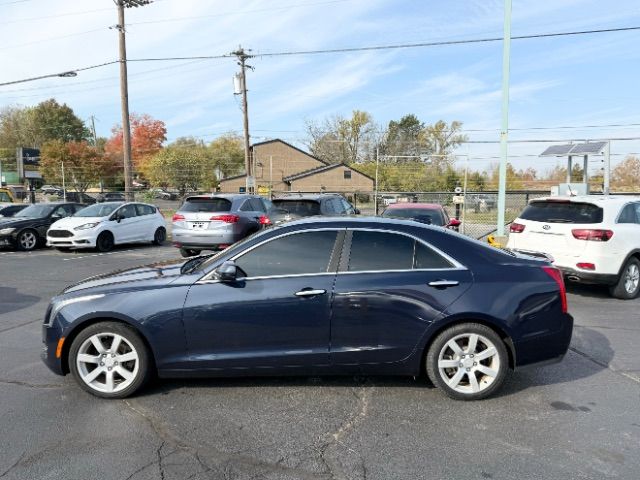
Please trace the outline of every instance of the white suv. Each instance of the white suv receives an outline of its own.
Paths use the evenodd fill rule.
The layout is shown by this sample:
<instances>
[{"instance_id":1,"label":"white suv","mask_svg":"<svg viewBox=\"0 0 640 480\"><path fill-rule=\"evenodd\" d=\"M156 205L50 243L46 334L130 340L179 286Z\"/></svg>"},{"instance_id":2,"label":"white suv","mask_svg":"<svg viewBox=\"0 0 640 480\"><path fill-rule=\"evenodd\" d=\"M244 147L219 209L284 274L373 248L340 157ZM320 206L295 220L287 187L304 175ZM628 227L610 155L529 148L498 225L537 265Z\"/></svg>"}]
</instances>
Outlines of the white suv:
<instances>
[{"instance_id":1,"label":"white suv","mask_svg":"<svg viewBox=\"0 0 640 480\"><path fill-rule=\"evenodd\" d=\"M634 299L640 291L640 197L618 196L576 196L572 197L551 197L532 200L516 220L511 224L507 248L525 253L542 253L550 256L554 265L561 269L569 281L608 285L612 296L623 299Z\"/></svg>"}]
</instances>

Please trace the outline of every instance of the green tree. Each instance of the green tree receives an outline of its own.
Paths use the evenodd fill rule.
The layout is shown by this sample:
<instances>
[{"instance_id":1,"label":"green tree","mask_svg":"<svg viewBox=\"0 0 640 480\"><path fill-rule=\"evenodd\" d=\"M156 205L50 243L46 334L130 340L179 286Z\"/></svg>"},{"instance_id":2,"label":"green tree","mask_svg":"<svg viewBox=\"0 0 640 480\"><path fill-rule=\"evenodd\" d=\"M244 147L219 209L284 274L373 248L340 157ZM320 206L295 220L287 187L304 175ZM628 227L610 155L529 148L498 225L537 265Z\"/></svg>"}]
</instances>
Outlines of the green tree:
<instances>
[{"instance_id":1,"label":"green tree","mask_svg":"<svg viewBox=\"0 0 640 480\"><path fill-rule=\"evenodd\" d=\"M71 184L79 192L84 192L92 185L97 184L102 178L113 175L120 167L111 162L108 157L101 155L94 146L89 145L86 141L65 143L59 140L52 140L42 145L41 150L40 171L47 182L62 184L63 170L66 185Z\"/></svg>"},{"instance_id":2,"label":"green tree","mask_svg":"<svg viewBox=\"0 0 640 480\"><path fill-rule=\"evenodd\" d=\"M461 144L467 141L468 137L461 133L462 126L462 122L458 121L454 121L449 125L442 119L431 125L428 125L421 130L419 137L420 144L423 151L426 155L432 156L432 162L444 165L450 165L453 161L452 155L454 150Z\"/></svg>"},{"instance_id":3,"label":"green tree","mask_svg":"<svg viewBox=\"0 0 640 480\"><path fill-rule=\"evenodd\" d=\"M226 177L245 172L245 156L243 138L236 133L230 132L219 137L210 143L207 148L211 159L212 159L214 167L218 170L222 177Z\"/></svg>"},{"instance_id":4,"label":"green tree","mask_svg":"<svg viewBox=\"0 0 640 480\"><path fill-rule=\"evenodd\" d=\"M402 117L399 121L391 120L388 125L384 138L381 142L380 149L381 154L391 156L408 156L412 155L419 156L422 152L420 145L420 138L422 130L425 128L423 123L413 114L409 114Z\"/></svg>"},{"instance_id":5,"label":"green tree","mask_svg":"<svg viewBox=\"0 0 640 480\"><path fill-rule=\"evenodd\" d=\"M147 172L148 178L152 185L166 188L173 185L183 195L189 190L214 189L217 183L214 171L214 163L204 147L190 147L169 145L149 159L147 166Z\"/></svg>"}]
</instances>

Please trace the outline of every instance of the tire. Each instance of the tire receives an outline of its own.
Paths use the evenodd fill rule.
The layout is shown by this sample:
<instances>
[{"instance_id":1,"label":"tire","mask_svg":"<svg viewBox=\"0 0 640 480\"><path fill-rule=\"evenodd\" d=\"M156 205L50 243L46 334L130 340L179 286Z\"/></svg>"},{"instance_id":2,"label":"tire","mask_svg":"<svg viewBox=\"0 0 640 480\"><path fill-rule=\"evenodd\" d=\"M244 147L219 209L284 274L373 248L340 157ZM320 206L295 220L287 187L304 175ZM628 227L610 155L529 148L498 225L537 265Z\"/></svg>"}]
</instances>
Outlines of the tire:
<instances>
[{"instance_id":1,"label":"tire","mask_svg":"<svg viewBox=\"0 0 640 480\"><path fill-rule=\"evenodd\" d=\"M617 283L609 288L609 291L612 296L619 299L629 300L637 297L640 290L640 261L635 257L631 257L625 264L618 279Z\"/></svg>"},{"instance_id":2,"label":"tire","mask_svg":"<svg viewBox=\"0 0 640 480\"><path fill-rule=\"evenodd\" d=\"M113 234L108 231L100 233L96 241L96 249L100 252L108 252L112 250L114 245L114 241Z\"/></svg>"},{"instance_id":3,"label":"tire","mask_svg":"<svg viewBox=\"0 0 640 480\"><path fill-rule=\"evenodd\" d=\"M139 334L129 326L115 322L102 322L92 325L81 331L73 341L69 353L68 361L69 369L77 383L86 391L98 397L116 399L126 398L142 388L152 375L153 365L151 354ZM115 351L111 351L114 343L118 342Z\"/></svg>"},{"instance_id":4,"label":"tire","mask_svg":"<svg viewBox=\"0 0 640 480\"><path fill-rule=\"evenodd\" d=\"M161 227L159 227L155 232L154 236L154 240L151 242L155 245L159 246L163 244L166 239L166 232L165 228Z\"/></svg>"},{"instance_id":5,"label":"tire","mask_svg":"<svg viewBox=\"0 0 640 480\"><path fill-rule=\"evenodd\" d=\"M429 347L426 357L426 368L429 379L448 396L457 400L479 400L490 396L500 388L506 378L509 368L509 357L504 342L494 331L487 326L475 323L464 323L450 327L438 335ZM476 342L475 347L469 352L469 343L475 338Z\"/></svg>"},{"instance_id":6,"label":"tire","mask_svg":"<svg viewBox=\"0 0 640 480\"><path fill-rule=\"evenodd\" d=\"M186 258L190 257L197 256L201 253L201 250L188 249L180 248L180 253L182 257Z\"/></svg>"},{"instance_id":7,"label":"tire","mask_svg":"<svg viewBox=\"0 0 640 480\"><path fill-rule=\"evenodd\" d=\"M31 229L26 229L21 231L16 238L16 242L17 248L21 251L32 251L37 247L40 240L37 232Z\"/></svg>"}]
</instances>

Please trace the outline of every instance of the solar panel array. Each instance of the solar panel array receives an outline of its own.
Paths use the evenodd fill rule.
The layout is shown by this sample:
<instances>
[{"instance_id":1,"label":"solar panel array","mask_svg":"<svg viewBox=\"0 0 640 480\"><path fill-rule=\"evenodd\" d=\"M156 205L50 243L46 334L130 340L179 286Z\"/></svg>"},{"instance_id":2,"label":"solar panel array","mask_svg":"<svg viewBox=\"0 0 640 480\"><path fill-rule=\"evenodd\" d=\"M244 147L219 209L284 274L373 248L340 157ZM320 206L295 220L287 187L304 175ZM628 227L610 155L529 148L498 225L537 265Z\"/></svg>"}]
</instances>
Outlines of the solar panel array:
<instances>
[{"instance_id":1,"label":"solar panel array","mask_svg":"<svg viewBox=\"0 0 640 480\"><path fill-rule=\"evenodd\" d=\"M577 155L600 154L608 142L600 141L602 142L592 142L573 144L556 145L548 147L545 151L540 154L540 156L560 156Z\"/></svg>"}]
</instances>

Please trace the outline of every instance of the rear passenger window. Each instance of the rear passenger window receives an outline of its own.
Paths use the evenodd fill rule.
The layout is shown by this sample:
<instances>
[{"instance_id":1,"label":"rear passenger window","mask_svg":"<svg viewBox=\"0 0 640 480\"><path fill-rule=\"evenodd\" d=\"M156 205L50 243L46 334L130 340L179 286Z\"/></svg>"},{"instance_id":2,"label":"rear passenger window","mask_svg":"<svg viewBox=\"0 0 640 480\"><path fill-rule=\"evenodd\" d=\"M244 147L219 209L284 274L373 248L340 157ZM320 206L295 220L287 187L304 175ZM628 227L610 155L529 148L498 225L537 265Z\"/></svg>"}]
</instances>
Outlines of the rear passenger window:
<instances>
[{"instance_id":1,"label":"rear passenger window","mask_svg":"<svg viewBox=\"0 0 640 480\"><path fill-rule=\"evenodd\" d=\"M617 223L638 223L637 208L640 204L627 204L623 209L618 219Z\"/></svg>"},{"instance_id":2,"label":"rear passenger window","mask_svg":"<svg viewBox=\"0 0 640 480\"><path fill-rule=\"evenodd\" d=\"M138 204L136 204L136 209L138 217L139 216L150 215L154 213L155 213L155 208L148 205Z\"/></svg>"},{"instance_id":3,"label":"rear passenger window","mask_svg":"<svg viewBox=\"0 0 640 480\"><path fill-rule=\"evenodd\" d=\"M348 271L375 271L398 270L452 268L452 264L447 260L430 248L408 236L398 234L382 232L353 231Z\"/></svg>"}]
</instances>

